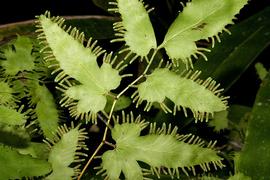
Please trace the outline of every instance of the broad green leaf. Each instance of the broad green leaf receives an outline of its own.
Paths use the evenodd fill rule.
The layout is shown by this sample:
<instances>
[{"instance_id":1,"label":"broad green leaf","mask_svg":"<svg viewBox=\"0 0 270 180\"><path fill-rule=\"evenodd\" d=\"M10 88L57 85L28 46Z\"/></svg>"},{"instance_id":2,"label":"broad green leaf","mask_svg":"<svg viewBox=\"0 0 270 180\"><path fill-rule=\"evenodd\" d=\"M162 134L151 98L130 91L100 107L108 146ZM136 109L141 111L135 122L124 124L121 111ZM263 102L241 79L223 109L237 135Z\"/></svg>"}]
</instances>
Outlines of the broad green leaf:
<instances>
[{"instance_id":1,"label":"broad green leaf","mask_svg":"<svg viewBox=\"0 0 270 180\"><path fill-rule=\"evenodd\" d=\"M144 6L143 1L137 0L128 0L130 1L122 0L117 0L117 3L113 3L118 6L114 10L112 7L111 11L119 12L121 16L122 21L120 22L114 23L114 30L118 33L114 34L119 37L111 42L124 41L128 47L124 50L122 52L129 50L137 55L133 57L142 57L140 58L146 57L152 48L156 48L157 44L156 45L156 40L153 28L149 17L148 12Z\"/></svg>"},{"instance_id":2,"label":"broad green leaf","mask_svg":"<svg viewBox=\"0 0 270 180\"><path fill-rule=\"evenodd\" d=\"M9 125L22 125L26 123L26 119L27 119L25 114L20 112L21 110L18 111L12 108L1 105L0 106L0 123L1 123Z\"/></svg>"},{"instance_id":3,"label":"broad green leaf","mask_svg":"<svg viewBox=\"0 0 270 180\"><path fill-rule=\"evenodd\" d=\"M269 112L270 106L270 73L268 72L267 76L263 81L257 95L251 114L247 130L247 135L244 147L242 152L240 153L239 162L237 166L237 170L242 173L246 175L251 177L252 179L256 179L260 180L262 179L266 179L270 177L270 172L269 170L270 166L269 162L270 156L270 141L269 137L270 121L269 122L270 116L270 110Z\"/></svg>"},{"instance_id":4,"label":"broad green leaf","mask_svg":"<svg viewBox=\"0 0 270 180\"><path fill-rule=\"evenodd\" d=\"M178 17L176 19L170 27L165 37L163 42L160 47L164 47L167 53L172 60L178 64L177 61L181 60L189 66L192 66L192 62L191 57L193 56L202 55L206 59L205 55L203 55L203 51L209 51L203 48L198 48L195 43L198 40L211 38L214 42L214 38L217 38L219 41L218 34L224 30L226 25L231 24L234 17L247 2L247 0L207 0L209 1L201 0L192 0L192 2L188 2L184 8L183 12L179 13Z\"/></svg>"},{"instance_id":5,"label":"broad green leaf","mask_svg":"<svg viewBox=\"0 0 270 180\"><path fill-rule=\"evenodd\" d=\"M216 46L211 53L207 54L208 62L198 60L194 65L195 69L199 69L204 70L202 73L202 77L205 78L211 76L223 85L225 91L229 89L246 70L252 63L256 58L270 43L270 9L269 7L255 15L230 28L232 35L222 34L221 39L222 43L216 45Z\"/></svg>"},{"instance_id":6,"label":"broad green leaf","mask_svg":"<svg viewBox=\"0 0 270 180\"><path fill-rule=\"evenodd\" d=\"M116 124L112 130L112 137L116 142L116 146L114 150L109 150L102 155L102 168L101 172L105 171L107 178L113 180L118 179L122 171L125 176L125 179L134 180L132 179L140 180L145 179L141 168L138 163L138 161L146 163L154 169L159 176L159 168L170 168L169 174L173 177L174 173L179 179L179 172L178 168L181 168L186 173L185 168L195 171L194 166L199 165L205 171L209 170L209 165L212 164L216 167L222 167L223 166L221 162L222 158L218 156L215 151L208 146L208 148L204 148L201 142L197 141L189 141L189 143L179 140L179 136L177 134L177 128L171 129L170 125L168 129L164 126L160 129L157 130L151 126L149 135L140 136L141 131L147 126L147 123L140 122L134 123L132 119L130 123Z\"/></svg>"},{"instance_id":7,"label":"broad green leaf","mask_svg":"<svg viewBox=\"0 0 270 180\"><path fill-rule=\"evenodd\" d=\"M215 112L222 111L227 108L225 99L219 96L221 90L217 90L218 86L214 81L210 78L204 81L197 79L199 75L199 72L195 72L194 74L189 73L189 74L185 76L181 76L173 72L166 68L162 69L157 69L151 74L147 77L146 81L138 85L138 91L135 92L133 96L136 101L137 99L137 105L146 99L147 103L145 110L149 110L151 106L154 102L160 103L162 109L168 112L173 112L164 104L165 98L167 98L174 102L174 113L182 108L186 115L186 108L189 108L193 113L196 120L203 120L204 118L208 119L209 113L211 116Z\"/></svg>"},{"instance_id":8,"label":"broad green leaf","mask_svg":"<svg viewBox=\"0 0 270 180\"><path fill-rule=\"evenodd\" d=\"M6 75L15 75L19 72L26 71L30 71L34 69L34 58L32 55L32 50L33 46L31 40L28 38L24 36L18 36L16 40L13 45L14 45L14 51L11 46L6 49L3 50L6 60L2 61L0 65L4 68L5 71L4 71Z\"/></svg>"},{"instance_id":9,"label":"broad green leaf","mask_svg":"<svg viewBox=\"0 0 270 180\"><path fill-rule=\"evenodd\" d=\"M51 170L51 165L47 161L39 159L34 158L29 155L23 155L19 153L15 150L9 147L0 144L0 165L1 163L0 173L1 179L20 179L24 177L27 177L44 176L50 172Z\"/></svg>"},{"instance_id":10,"label":"broad green leaf","mask_svg":"<svg viewBox=\"0 0 270 180\"><path fill-rule=\"evenodd\" d=\"M60 90L63 91L64 96L61 102L63 106L71 106L70 108L71 115L78 118L95 121L97 112L104 110L107 101L106 96L110 91L118 87L121 81L121 77L118 70L112 68L110 61L110 55L104 56L103 64L99 67L96 60L104 51L99 47L94 47L96 43L91 44L91 38L88 42L87 48L83 46L84 34L79 32L75 27L69 34L62 29L60 25L64 23L64 19L55 17L49 18L49 12L48 14L39 16L39 23L40 29L37 31L43 31L38 38L48 44L42 51L45 54L50 51L48 56L44 58L48 61L54 61L52 67L56 66L56 67L53 73L59 72L55 79L55 81L59 82ZM79 85L72 84L69 80L71 77L80 83Z\"/></svg>"},{"instance_id":11,"label":"broad green leaf","mask_svg":"<svg viewBox=\"0 0 270 180\"><path fill-rule=\"evenodd\" d=\"M85 135L78 127L68 130L66 126L62 126L64 127L60 127L59 134L61 134L61 139L53 145L51 151L50 151L48 160L52 165L53 172L45 179L52 180L58 180L60 179L65 180L69 180L77 176L76 169L71 167L71 164L77 160L78 158L78 153L76 153L77 150L81 148L85 148L83 140L85 139Z\"/></svg>"},{"instance_id":12,"label":"broad green leaf","mask_svg":"<svg viewBox=\"0 0 270 180\"><path fill-rule=\"evenodd\" d=\"M46 86L42 85L39 85L39 84L35 82L30 82L33 83L29 85L30 87L30 96L31 104L36 106L35 107L34 112L39 125L46 138L53 139L54 136L57 131L59 119L58 114L57 108L55 103L54 98Z\"/></svg>"}]
</instances>

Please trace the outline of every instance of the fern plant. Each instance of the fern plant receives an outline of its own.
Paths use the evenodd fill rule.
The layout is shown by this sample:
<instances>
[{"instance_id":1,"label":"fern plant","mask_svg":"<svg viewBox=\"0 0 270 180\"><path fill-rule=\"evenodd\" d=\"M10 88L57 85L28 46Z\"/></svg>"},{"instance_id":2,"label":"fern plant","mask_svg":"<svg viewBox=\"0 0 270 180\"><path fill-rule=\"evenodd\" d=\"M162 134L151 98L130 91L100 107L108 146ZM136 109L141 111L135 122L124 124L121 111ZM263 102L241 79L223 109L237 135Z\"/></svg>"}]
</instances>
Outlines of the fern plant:
<instances>
[{"instance_id":1,"label":"fern plant","mask_svg":"<svg viewBox=\"0 0 270 180\"><path fill-rule=\"evenodd\" d=\"M67 26L64 19L58 16L51 16L50 11L36 17L36 29L37 39L21 36L4 47L2 51L0 93L0 125L1 131L16 139L21 139L21 145L16 147L16 143L1 141L0 148L0 162L8 165L0 169L2 179L8 179L40 177L46 179L69 179L74 178L81 179L95 158L100 159L100 163L94 168L97 175L101 174L106 179L126 179L135 180L156 178L162 178L164 174L172 178L183 178L197 175L201 177L210 172L224 168L224 158L215 147L216 141L205 141L196 135L183 133L171 122L152 122L147 117L155 110L173 115L182 114L196 123L204 123L211 119L210 125L215 127L217 131L227 126L228 104L228 97L222 95L223 90L220 84L210 77L204 79L200 78L201 71L193 69L193 65L200 56L207 60L206 52L210 52L211 48L198 45L198 40L207 40L214 47L216 41L220 42L219 34L223 32L231 33L226 27L233 23L236 14L247 4L247 0L195 0L182 4L183 10L170 26L161 43L156 40L155 32L148 14L153 10L141 0L119 0L109 3L109 11L120 15L120 21L113 23L116 38L110 42L125 42L118 52L109 52L98 46L98 42L92 38L88 38L75 27ZM101 122L106 125L102 130L102 137L97 147L91 147L87 144L89 136L85 128L91 125L100 126ZM128 69L136 63L140 64L143 69L139 75L131 74ZM101 154L101 149L106 145L111 148ZM162 51L166 53L165 58L158 58ZM215 120L216 116L222 119L222 122ZM88 161L84 163L84 157L88 156ZM15 163L22 160L23 164ZM41 139L45 139L42 144Z\"/></svg>"}]
</instances>

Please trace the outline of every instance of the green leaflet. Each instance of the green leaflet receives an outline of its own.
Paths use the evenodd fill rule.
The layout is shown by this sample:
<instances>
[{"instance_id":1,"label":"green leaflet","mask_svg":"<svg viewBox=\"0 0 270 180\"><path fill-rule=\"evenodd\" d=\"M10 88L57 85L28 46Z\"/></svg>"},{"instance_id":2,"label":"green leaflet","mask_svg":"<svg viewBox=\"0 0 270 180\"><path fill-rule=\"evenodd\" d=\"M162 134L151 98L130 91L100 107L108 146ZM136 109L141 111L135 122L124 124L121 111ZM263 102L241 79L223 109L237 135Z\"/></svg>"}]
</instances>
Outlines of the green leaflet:
<instances>
[{"instance_id":1,"label":"green leaflet","mask_svg":"<svg viewBox=\"0 0 270 180\"><path fill-rule=\"evenodd\" d=\"M0 105L10 106L14 106L15 104L15 100L13 96L14 91L7 82L1 81L0 82Z\"/></svg>"},{"instance_id":2,"label":"green leaflet","mask_svg":"<svg viewBox=\"0 0 270 180\"><path fill-rule=\"evenodd\" d=\"M27 119L25 114L23 113L21 113L22 108L21 107L18 111L12 108L1 105L0 106L0 123L3 123L9 125L21 125L25 124L26 120Z\"/></svg>"},{"instance_id":3,"label":"green leaflet","mask_svg":"<svg viewBox=\"0 0 270 180\"><path fill-rule=\"evenodd\" d=\"M40 85L36 82L31 82L33 83L29 85L30 87L31 104L37 105L34 109L35 114L40 127L46 138L53 139L54 136L57 131L59 119L56 105L54 101L54 98L50 92L46 87L45 85Z\"/></svg>"},{"instance_id":4,"label":"green leaflet","mask_svg":"<svg viewBox=\"0 0 270 180\"><path fill-rule=\"evenodd\" d=\"M161 166L164 171L168 173L172 176L176 175L179 179L179 172L178 168L180 168L187 174L188 174L186 170L192 170L195 175L195 171L194 166L198 165L205 171L209 171L211 162L215 168L223 166L221 162L222 158L218 156L215 151L211 148L215 143L209 145L205 149L202 140L193 136L181 136L177 134L177 128L172 129L170 125L167 129L165 125L162 128L156 129L154 124L151 125L149 135L140 136L141 131L149 124L141 121L140 123L138 118L134 121L132 117L129 124L129 122L121 124L116 124L112 130L112 136L116 143L116 149L105 152L102 156L101 172L106 171L107 179L115 180L119 178L121 172L125 174L125 179L135 180L140 180L144 179L142 170L137 161L140 161L146 163L152 167L150 171L144 169L145 173L149 172L153 174L155 173L159 176Z\"/></svg>"},{"instance_id":5,"label":"green leaflet","mask_svg":"<svg viewBox=\"0 0 270 180\"><path fill-rule=\"evenodd\" d=\"M0 165L1 163L0 173L1 179L20 179L24 177L44 176L44 175L48 174L51 170L51 166L50 165L47 161L39 159L34 158L29 155L23 155L19 153L15 150L9 147L0 144Z\"/></svg>"},{"instance_id":6,"label":"green leaflet","mask_svg":"<svg viewBox=\"0 0 270 180\"><path fill-rule=\"evenodd\" d=\"M72 128L68 129L65 125L59 128L58 135L59 135L61 139L57 140L57 142L52 141L53 145L49 154L49 158L48 160L52 165L53 172L45 179L52 180L69 180L73 177L76 177L78 173L78 169L76 167L74 168L70 167L71 163L78 162L82 161L77 157L80 155L85 155L76 151L79 149L87 149L83 142L86 137L86 133L82 131L84 130L83 129L79 129L79 127L74 128L72 123Z\"/></svg>"},{"instance_id":7,"label":"green leaflet","mask_svg":"<svg viewBox=\"0 0 270 180\"><path fill-rule=\"evenodd\" d=\"M99 47L95 47L96 41L91 45L91 38L87 44L88 49L83 46L84 34L79 32L76 28L73 28L70 33L70 28L65 32L61 27L64 21L64 19L57 17L49 18L49 12L48 14L39 16L39 25L36 26L40 28L38 31L42 32L38 38L44 41L46 45L41 52L48 55L44 58L48 61L52 61L52 65L50 66L55 68L52 74L59 72L55 79L60 85L59 89L63 92L64 96L61 102L63 106L70 106L71 115L79 118L88 120L92 119L95 121L97 112L104 110L107 101L106 96L109 92L109 91L118 87L121 81L121 77L118 70L112 68L110 60L111 54L104 56L102 66L99 67L96 60L104 51ZM79 82L78 86L68 80L72 78Z\"/></svg>"},{"instance_id":8,"label":"green leaflet","mask_svg":"<svg viewBox=\"0 0 270 180\"><path fill-rule=\"evenodd\" d=\"M120 37L111 42L124 41L128 47L120 51L123 52L130 50L131 52L126 55L125 60L132 53L136 54L131 62L138 57L142 58L147 56L150 50L157 47L156 40L154 32L148 13L152 9L146 10L144 6L143 1L139 0L128 0L130 1L122 0L117 0L117 2L111 3L117 6L117 8L108 9L117 12L121 14L122 21L114 23L114 29L117 33L114 35Z\"/></svg>"},{"instance_id":9,"label":"green leaflet","mask_svg":"<svg viewBox=\"0 0 270 180\"><path fill-rule=\"evenodd\" d=\"M205 118L207 121L210 113L211 116L215 112L221 111L226 109L227 107L226 97L220 97L220 93L223 89L218 90L219 84L218 84L210 78L206 79L205 81L198 79L200 72L196 71L194 74L188 73L184 76L180 76L166 68L161 69L156 69L152 74L147 77L146 81L138 85L138 89L133 95L134 101L138 100L137 101L137 106L145 100L147 101L145 108L146 111L150 110L151 107L154 102L160 103L162 109L166 112L172 112L164 103L166 97L175 103L174 112L175 114L177 110L183 109L186 116L187 116L186 108L190 108L193 113L196 120L202 120Z\"/></svg>"},{"instance_id":10,"label":"green leaflet","mask_svg":"<svg viewBox=\"0 0 270 180\"><path fill-rule=\"evenodd\" d=\"M34 69L34 58L32 55L32 46L33 46L31 41L28 37L22 36L18 36L16 40L13 45L15 50L13 50L11 46L7 49L4 50L4 53L6 60L1 62L1 66L5 69L5 74L8 75L16 75L18 72L26 70L26 71L30 71Z\"/></svg>"},{"instance_id":11,"label":"green leaflet","mask_svg":"<svg viewBox=\"0 0 270 180\"><path fill-rule=\"evenodd\" d=\"M206 56L201 52L210 50L203 48L198 48L195 43L198 40L211 38L214 47L215 38L220 41L218 34L224 30L228 32L228 30L224 27L229 24L233 24L232 20L234 17L247 2L249 0L208 0L207 2L204 0L193 0L192 2L188 2L182 13L180 13L176 19L170 27L167 33L161 46L165 48L167 53L172 60L177 64L177 60L181 60L188 66L192 66L191 56L197 57L197 54L201 55L207 60Z\"/></svg>"}]
</instances>

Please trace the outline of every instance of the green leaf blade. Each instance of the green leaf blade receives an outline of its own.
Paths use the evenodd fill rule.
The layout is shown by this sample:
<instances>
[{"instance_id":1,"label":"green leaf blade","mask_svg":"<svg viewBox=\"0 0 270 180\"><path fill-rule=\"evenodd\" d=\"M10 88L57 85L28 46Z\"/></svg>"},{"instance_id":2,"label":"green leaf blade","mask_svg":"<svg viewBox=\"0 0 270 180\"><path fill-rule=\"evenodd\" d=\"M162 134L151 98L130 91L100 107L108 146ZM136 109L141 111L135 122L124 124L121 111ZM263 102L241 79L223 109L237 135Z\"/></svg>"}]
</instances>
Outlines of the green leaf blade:
<instances>
[{"instance_id":1,"label":"green leaf blade","mask_svg":"<svg viewBox=\"0 0 270 180\"><path fill-rule=\"evenodd\" d=\"M73 169L70 165L78 160L78 155L77 150L80 149L86 149L86 148L84 144L84 139L86 138L85 134L83 130L79 130L79 127L69 129L65 126L61 126L59 129L58 135L59 133L61 135L61 139L53 145L51 151L50 151L48 160L52 165L53 172L47 177L47 179L52 180L63 179L67 179L67 180L77 176L78 170L75 166Z\"/></svg>"},{"instance_id":2,"label":"green leaf blade","mask_svg":"<svg viewBox=\"0 0 270 180\"><path fill-rule=\"evenodd\" d=\"M140 122L136 121L136 123L130 123L116 124L112 130L112 136L116 143L116 148L113 150L105 152L102 157L102 171L106 171L107 178L112 179L118 179L122 170L126 179L135 179L142 180L144 177L137 161L143 162L151 166L151 168L160 168L160 167L172 169L173 173L171 175L177 172L179 173L178 168L184 169L187 167L195 171L194 166L199 165L206 171L210 169L206 168L212 162L216 168L216 166L222 167L223 166L221 162L222 158L219 157L213 149L209 148L204 148L201 141L196 138L197 140L192 143L192 140L187 143L178 139L176 133L177 129L173 129L167 130L165 126L157 130L151 126L149 135L141 136L140 135L141 130L146 127L148 123ZM212 147L212 145L207 146Z\"/></svg>"},{"instance_id":3,"label":"green leaf blade","mask_svg":"<svg viewBox=\"0 0 270 180\"><path fill-rule=\"evenodd\" d=\"M129 0L128 2L124 0L117 0L117 10L121 15L122 21L118 23L115 23L114 29L116 29L117 33L120 38L115 40L125 41L128 49L132 52L141 57L146 57L152 48L157 48L156 40L153 28L149 17L148 12L145 8L143 2L138 0Z\"/></svg>"},{"instance_id":4,"label":"green leaf blade","mask_svg":"<svg viewBox=\"0 0 270 180\"><path fill-rule=\"evenodd\" d=\"M270 115L269 111L270 107L270 93L269 95L270 87L270 75L269 71L267 75L262 83L261 87L258 92L251 114L251 119L250 117L247 132L247 136L245 141L245 145L240 155L237 165L237 170L245 175L249 176L253 179L267 179L270 175L269 168L270 148L269 131L270 125L269 121Z\"/></svg>"},{"instance_id":5,"label":"green leaf blade","mask_svg":"<svg viewBox=\"0 0 270 180\"><path fill-rule=\"evenodd\" d=\"M53 139L58 128L59 117L58 116L58 111L55 103L54 98L51 93L47 88L45 85L39 85L38 83L32 82L34 84L30 84L30 94L31 104L37 105L36 106L34 110L36 114L36 119L38 122L40 127L46 138Z\"/></svg>"},{"instance_id":6,"label":"green leaf blade","mask_svg":"<svg viewBox=\"0 0 270 180\"><path fill-rule=\"evenodd\" d=\"M112 68L111 59L112 54L105 54L103 58L103 64L99 67L96 60L99 56L105 52L99 46L95 47L96 41L92 43L90 38L86 49L83 44L84 38L84 34L79 32L76 28L73 28L70 33L65 32L65 30L61 28L64 21L64 19L55 17L49 18L49 13L46 14L39 17L39 22L41 27L40 31L43 31L39 38L49 45L43 49L46 55L46 49L50 49L52 52L45 58L49 61L54 61L52 67L57 66L56 67L53 73L59 72L55 79L60 85L60 89L64 95L63 99L61 100L62 106L70 106L70 114L76 118L86 119L88 122L91 118L96 123L96 113L100 111L104 110L107 101L106 96L110 90L116 89L120 85L121 77L118 70ZM74 79L78 81L77 85L68 81L70 79Z\"/></svg>"},{"instance_id":7,"label":"green leaf blade","mask_svg":"<svg viewBox=\"0 0 270 180\"><path fill-rule=\"evenodd\" d=\"M0 163L5 166L2 166L0 169L1 178L6 179L19 179L24 177L28 177L43 176L47 174L51 171L51 165L47 161L39 159L34 158L29 155L23 155L18 153L17 151L6 146L0 145Z\"/></svg>"},{"instance_id":8,"label":"green leaf blade","mask_svg":"<svg viewBox=\"0 0 270 180\"><path fill-rule=\"evenodd\" d=\"M26 119L27 119L25 115L26 114L24 114L9 107L8 107L1 105L0 106L0 122L8 125L22 125L26 123Z\"/></svg>"},{"instance_id":9,"label":"green leaf blade","mask_svg":"<svg viewBox=\"0 0 270 180\"><path fill-rule=\"evenodd\" d=\"M8 83L9 82L0 81L0 105L11 106L15 106L15 98L13 96L14 91L10 86Z\"/></svg>"},{"instance_id":10,"label":"green leaf blade","mask_svg":"<svg viewBox=\"0 0 270 180\"><path fill-rule=\"evenodd\" d=\"M31 41L28 37L22 36L18 36L14 44L15 52L10 46L8 49L4 50L4 55L6 59L6 60L1 62L1 67L2 65L5 70L5 74L8 75L14 76L15 75L19 72L26 71L30 71L34 69L34 58L32 55L32 50L33 46Z\"/></svg>"},{"instance_id":11,"label":"green leaf blade","mask_svg":"<svg viewBox=\"0 0 270 180\"><path fill-rule=\"evenodd\" d=\"M194 115L197 120L203 120L205 116L207 121L209 114L213 115L214 112L225 110L227 107L226 102L220 95L220 90L216 90L219 86L210 78L204 81L197 79L199 72L196 72L192 75L182 76L182 77L173 72L168 69L164 68L165 69L157 69L148 77L146 81L138 85L138 91L134 93L139 95L134 97L134 99L138 99L138 104L145 100L147 101L146 110L149 110L152 103L157 102L161 104L161 107L164 107L165 98L167 98L174 102L175 105L174 110L175 114L177 109L183 108L185 113L185 108L191 109ZM164 112L169 111L168 108L162 108L166 111Z\"/></svg>"},{"instance_id":12,"label":"green leaf blade","mask_svg":"<svg viewBox=\"0 0 270 180\"><path fill-rule=\"evenodd\" d=\"M191 56L201 55L206 58L203 54L203 51L207 51L206 49L197 47L195 42L201 39L206 39L216 37L219 41L218 34L224 30L226 25L231 24L234 17L247 2L247 0L226 0L218 1L212 0L207 2L206 4L204 0L193 0L192 2L188 2L182 13L181 12L169 29L167 33L161 46L165 48L166 51L170 58L177 63L178 60L182 60L186 65L192 65Z\"/></svg>"}]
</instances>

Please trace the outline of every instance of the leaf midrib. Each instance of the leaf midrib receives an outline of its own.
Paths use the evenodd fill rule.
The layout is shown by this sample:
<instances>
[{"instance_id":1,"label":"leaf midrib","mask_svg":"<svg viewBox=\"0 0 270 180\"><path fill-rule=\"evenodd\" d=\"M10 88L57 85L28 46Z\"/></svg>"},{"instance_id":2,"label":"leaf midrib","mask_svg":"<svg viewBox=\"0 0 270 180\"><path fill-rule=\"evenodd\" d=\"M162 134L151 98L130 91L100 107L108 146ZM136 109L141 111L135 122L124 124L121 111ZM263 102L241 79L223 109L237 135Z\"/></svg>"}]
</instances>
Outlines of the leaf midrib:
<instances>
[{"instance_id":1,"label":"leaf midrib","mask_svg":"<svg viewBox=\"0 0 270 180\"><path fill-rule=\"evenodd\" d=\"M202 22L202 21L206 19L217 11L221 9L222 8L224 4L222 5L218 8L212 11L210 11L212 12L208 14L210 15L208 15L203 19L202 19L187 27L181 31L180 31L174 35L166 41L165 40L164 38L164 42L159 46L162 47L163 47L170 41L180 34L192 28L192 27L196 26ZM184 11L183 12L184 14Z\"/></svg>"}]
</instances>

